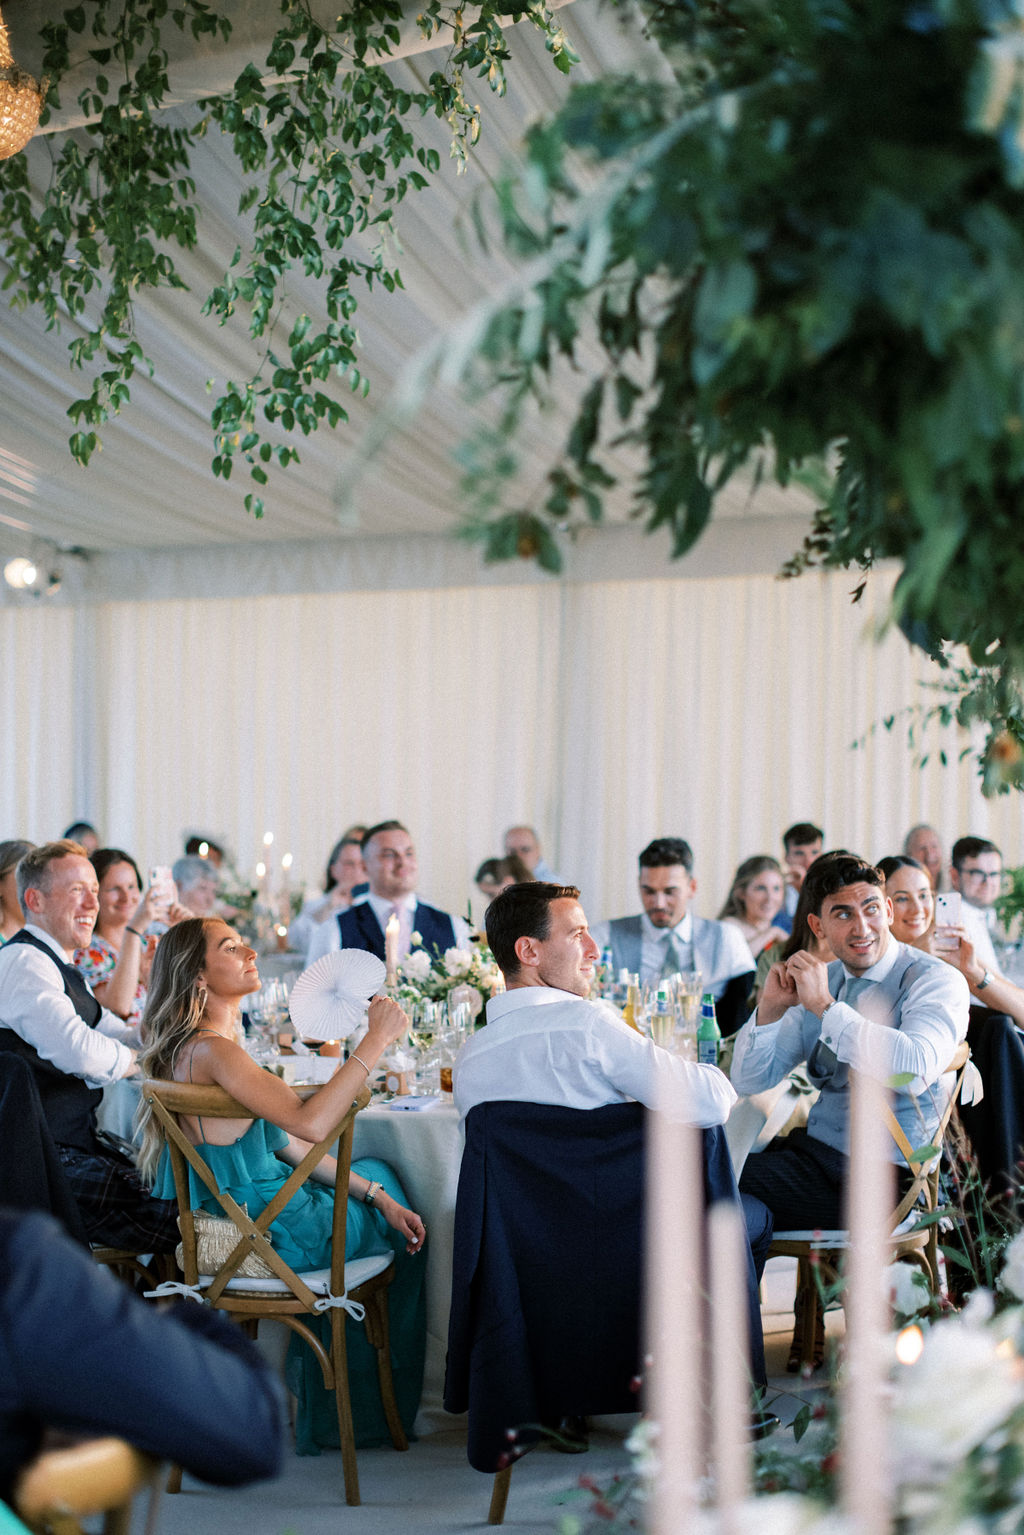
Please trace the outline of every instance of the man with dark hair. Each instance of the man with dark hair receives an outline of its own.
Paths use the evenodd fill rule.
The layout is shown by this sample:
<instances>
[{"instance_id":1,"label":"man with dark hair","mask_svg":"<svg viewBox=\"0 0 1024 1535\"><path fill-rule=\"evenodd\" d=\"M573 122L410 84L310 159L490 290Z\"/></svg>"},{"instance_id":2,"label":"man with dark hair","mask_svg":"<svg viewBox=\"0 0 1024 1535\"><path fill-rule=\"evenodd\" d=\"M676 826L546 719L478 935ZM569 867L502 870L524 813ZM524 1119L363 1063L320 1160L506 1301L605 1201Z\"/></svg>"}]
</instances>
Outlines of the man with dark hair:
<instances>
[{"instance_id":1,"label":"man with dark hair","mask_svg":"<svg viewBox=\"0 0 1024 1535\"><path fill-rule=\"evenodd\" d=\"M740 1093L759 1092L777 1084L802 1060L820 1093L804 1130L797 1130L747 1159L740 1177L741 1191L758 1197L771 1212L777 1229L833 1229L843 1225L843 1191L848 1169L849 1069L860 1069L887 1082L906 1073L911 1080L894 1093L893 1110L912 1146L924 1145L938 1124L941 1080L967 1030L969 994L963 975L939 959L894 941L889 930L892 914L880 870L855 855L842 852L823 855L809 869L805 883L811 932L830 946L836 960L828 966L803 949L770 969L758 1007L737 1038L730 1076ZM893 1142L891 1158L898 1163L901 1155Z\"/></svg>"},{"instance_id":2,"label":"man with dark hair","mask_svg":"<svg viewBox=\"0 0 1024 1535\"><path fill-rule=\"evenodd\" d=\"M1002 889L1003 864L1000 849L990 840L968 835L955 841L951 854L950 882L952 890L959 892L962 898L961 922L974 946L976 959L988 970L999 973L999 968L992 940L992 934L995 923L995 902Z\"/></svg>"},{"instance_id":3,"label":"man with dark hair","mask_svg":"<svg viewBox=\"0 0 1024 1535\"><path fill-rule=\"evenodd\" d=\"M363 949L385 959L385 929L392 914L399 922L399 955L404 958L409 953L414 933L423 949L431 956L454 946L467 947L470 933L464 920L420 901L415 893L418 879L418 861L409 833L399 820L387 820L370 827L362 838L362 852L370 889L364 901L349 907L334 919L321 924L311 943L307 959L309 963L334 946L332 928L338 932L341 947Z\"/></svg>"},{"instance_id":4,"label":"man with dark hair","mask_svg":"<svg viewBox=\"0 0 1024 1535\"><path fill-rule=\"evenodd\" d=\"M178 1239L176 1202L154 1199L143 1186L131 1161L98 1139L95 1114L104 1087L135 1070L134 1029L101 1005L71 962L75 949L88 946L98 913L98 880L81 844L64 840L37 847L20 860L17 871L18 893L28 921L0 950L0 1050L24 1057L33 1072L61 1165L92 1241L139 1251L172 1252ZM125 942L139 942L138 936L126 935Z\"/></svg>"},{"instance_id":5,"label":"man with dark hair","mask_svg":"<svg viewBox=\"0 0 1024 1535\"><path fill-rule=\"evenodd\" d=\"M455 1105L464 1119L476 1105L499 1100L589 1110L633 1100L668 1113L680 1121L708 1129L724 1124L737 1095L720 1069L676 1057L627 1025L609 1002L587 1000L600 949L588 930L577 887L541 882L512 885L494 898L486 914L487 939L505 978L506 991L487 1002L487 1025L468 1040L457 1057L453 1077ZM757 1388L765 1385L764 1356L754 1278L754 1260L749 1259L751 1372ZM760 1245L757 1260L762 1267L771 1228L764 1210L753 1201L747 1233ZM770 1416L753 1424L759 1433L774 1421ZM736 1198L730 1166L727 1191ZM712 1197L726 1196L723 1186Z\"/></svg>"},{"instance_id":6,"label":"man with dark hair","mask_svg":"<svg viewBox=\"0 0 1024 1535\"><path fill-rule=\"evenodd\" d=\"M612 1005L587 999L600 949L589 931L577 888L537 881L511 886L496 897L486 911L487 940L503 973L508 990L487 1003L488 1026L473 1036L459 1054L454 1081L455 1103L463 1117L475 1103L497 1098L589 1108L633 1098L654 1108L665 1094L686 1122L704 1126L724 1123L736 1096L723 1072L673 1056L624 1023Z\"/></svg>"},{"instance_id":7,"label":"man with dark hair","mask_svg":"<svg viewBox=\"0 0 1024 1535\"><path fill-rule=\"evenodd\" d=\"M821 854L824 837L822 829L809 822L792 824L783 834L784 860L786 875L785 899L783 913L777 914L775 920L784 915L786 920L778 925L791 927L801 888L808 869Z\"/></svg>"},{"instance_id":8,"label":"man with dark hair","mask_svg":"<svg viewBox=\"0 0 1024 1535\"><path fill-rule=\"evenodd\" d=\"M660 838L651 842L639 855L639 892L644 913L594 925L593 938L600 947L611 946L613 967L639 974L642 985L679 971L700 971L703 990L716 998L718 1022L724 1036L735 1032L746 1013L746 1001L753 983L754 960L738 926L697 917L688 908L698 885L692 874L693 856L689 843L679 838Z\"/></svg>"}]
</instances>

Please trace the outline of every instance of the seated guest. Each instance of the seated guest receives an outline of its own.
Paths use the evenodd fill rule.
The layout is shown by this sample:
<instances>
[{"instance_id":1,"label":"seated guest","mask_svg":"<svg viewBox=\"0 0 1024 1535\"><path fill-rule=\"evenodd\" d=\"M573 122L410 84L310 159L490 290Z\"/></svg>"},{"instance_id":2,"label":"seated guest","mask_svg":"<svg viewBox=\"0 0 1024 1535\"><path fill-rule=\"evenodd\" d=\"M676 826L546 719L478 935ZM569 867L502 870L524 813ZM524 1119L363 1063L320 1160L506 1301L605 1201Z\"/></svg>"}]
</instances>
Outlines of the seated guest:
<instances>
[{"instance_id":1,"label":"seated guest","mask_svg":"<svg viewBox=\"0 0 1024 1535\"><path fill-rule=\"evenodd\" d=\"M894 1092L893 1110L912 1146L924 1144L938 1125L939 1109L932 1099L968 1027L969 994L963 977L939 960L897 942L890 933L891 909L880 870L852 854L840 852L821 856L809 867L805 882L810 930L829 945L837 959L829 965L803 949L770 969L758 1007L739 1034L733 1055L732 1080L739 1093L759 1092L773 1086L803 1060L809 1079L821 1091L804 1130L797 1130L747 1158L740 1177L740 1190L764 1203L778 1229L834 1229L845 1224L844 1193L849 1167L849 1075L852 1067L889 1080L907 1074L911 1081ZM900 1166L902 1157L893 1141L891 1159Z\"/></svg>"},{"instance_id":2,"label":"seated guest","mask_svg":"<svg viewBox=\"0 0 1024 1535\"><path fill-rule=\"evenodd\" d=\"M775 925L774 919L784 905L784 884L780 865L774 858L766 855L757 855L747 859L737 868L729 894L717 920L738 926L756 960L766 947L787 936L787 930Z\"/></svg>"},{"instance_id":3,"label":"seated guest","mask_svg":"<svg viewBox=\"0 0 1024 1535\"><path fill-rule=\"evenodd\" d=\"M976 956L990 971L997 972L999 968L993 945L993 937L996 927L995 902L1001 893L1003 873L1002 856L997 846L987 839L969 836L958 839L954 844L951 853L950 882L952 890L960 893L962 900L962 923L975 949Z\"/></svg>"},{"instance_id":4,"label":"seated guest","mask_svg":"<svg viewBox=\"0 0 1024 1535\"><path fill-rule=\"evenodd\" d=\"M683 1122L703 1127L723 1125L737 1096L722 1071L669 1053L625 1024L610 1003L586 1000L601 950L589 930L576 887L532 882L514 885L494 898L486 917L487 940L505 980L507 991L487 1002L487 1026L477 1031L460 1050L453 1073L454 1103L463 1119L479 1102L510 1101L590 1109L633 1099L651 1108L662 1107ZM751 1318L755 1383L764 1384L763 1353L756 1305ZM767 1250L771 1224L764 1219L754 1231Z\"/></svg>"},{"instance_id":5,"label":"seated guest","mask_svg":"<svg viewBox=\"0 0 1024 1535\"><path fill-rule=\"evenodd\" d=\"M431 955L454 946L465 947L470 943L469 929L464 920L421 902L417 897L418 861L409 833L399 821L390 820L369 828L363 840L362 850L369 886L367 898L322 925L313 938L307 957L308 963L337 947L365 949L385 959L385 928L391 915L397 915L400 924L399 955L404 958L409 953L413 933L417 934L424 950Z\"/></svg>"},{"instance_id":6,"label":"seated guest","mask_svg":"<svg viewBox=\"0 0 1024 1535\"><path fill-rule=\"evenodd\" d=\"M17 865L23 855L33 848L34 844L23 840L9 840L0 843L0 943L7 942L24 924L24 915L18 898L16 874Z\"/></svg>"},{"instance_id":7,"label":"seated guest","mask_svg":"<svg viewBox=\"0 0 1024 1535\"><path fill-rule=\"evenodd\" d=\"M70 840L75 841L85 848L87 856L98 849L100 842L99 834L93 824L83 821L78 821L70 825L63 833L63 840Z\"/></svg>"},{"instance_id":8,"label":"seated guest","mask_svg":"<svg viewBox=\"0 0 1024 1535\"><path fill-rule=\"evenodd\" d=\"M484 860L478 868L474 876L474 880L481 895L487 904L503 890L514 884L529 881L536 878L517 855L511 855L504 858L492 858Z\"/></svg>"},{"instance_id":9,"label":"seated guest","mask_svg":"<svg viewBox=\"0 0 1024 1535\"><path fill-rule=\"evenodd\" d=\"M784 859L786 882L784 914L791 919L795 911L799 892L808 869L822 851L825 832L811 822L793 824L783 833Z\"/></svg>"},{"instance_id":10,"label":"seated guest","mask_svg":"<svg viewBox=\"0 0 1024 1535\"><path fill-rule=\"evenodd\" d=\"M54 1220L42 1214L0 1209L0 1500L10 1501L19 1472L40 1453L46 1429L68 1430L77 1437L118 1435L152 1456L179 1464L193 1474L216 1485L233 1486L279 1474L282 1451L283 1395L261 1353L233 1321L207 1307L180 1300L164 1312L145 1304L62 1232Z\"/></svg>"},{"instance_id":11,"label":"seated guest","mask_svg":"<svg viewBox=\"0 0 1024 1535\"><path fill-rule=\"evenodd\" d=\"M160 941L144 1021L143 1073L148 1077L224 1088L248 1113L238 1120L182 1118L182 1129L238 1203L245 1203L252 1218L260 1214L312 1146L333 1129L386 1049L408 1029L408 1019L395 1001L379 996L369 1004L367 1035L331 1079L303 1101L291 1087L253 1062L236 1038L240 1002L260 988L255 952L221 918L184 920ZM421 1265L406 1265L404 1254L418 1255L425 1235L422 1219L408 1208L395 1174L384 1163L365 1159L352 1164L346 1230L346 1260L393 1250L397 1258L390 1303L396 1390L407 1429L418 1408L425 1340ZM324 1159L268 1229L275 1248L285 1262L301 1271L328 1267L331 1255L334 1164ZM159 1127L147 1105L141 1117L140 1171L161 1198L174 1193L173 1173ZM374 1350L350 1346L353 1408L358 1419L368 1409L380 1416ZM216 1200L190 1171L193 1204L221 1213ZM300 1444L315 1432L305 1419L317 1411L316 1393L304 1392ZM300 1370L313 1357L305 1347L296 1357ZM333 1392L329 1394L328 1423L335 1413Z\"/></svg>"},{"instance_id":12,"label":"seated guest","mask_svg":"<svg viewBox=\"0 0 1024 1535\"><path fill-rule=\"evenodd\" d=\"M639 891L644 914L596 924L592 936L601 948L611 946L613 967L637 973L645 986L677 972L700 971L703 990L715 995L719 1025L724 1036L735 1032L746 1013L746 1003L756 967L748 945L737 927L697 917L688 908L698 885L692 875L693 857L689 844L680 838L661 838L650 843L639 855Z\"/></svg>"},{"instance_id":13,"label":"seated guest","mask_svg":"<svg viewBox=\"0 0 1024 1535\"><path fill-rule=\"evenodd\" d=\"M62 1166L91 1241L143 1252L172 1252L178 1240L175 1202L151 1199L130 1161L98 1140L95 1113L105 1086L135 1071L135 1052L124 1042L134 1034L124 1021L101 1005L70 961L74 952L89 945L98 910L98 880L80 844L64 841L45 844L25 855L18 865L18 893L29 920L0 950L0 1049L25 1057L32 1068Z\"/></svg>"},{"instance_id":14,"label":"seated guest","mask_svg":"<svg viewBox=\"0 0 1024 1535\"><path fill-rule=\"evenodd\" d=\"M521 860L527 871L527 877L540 881L557 882L557 878L544 858L542 849L537 833L533 827L526 825L517 825L508 828L504 835L504 846L506 858L514 856Z\"/></svg>"},{"instance_id":15,"label":"seated guest","mask_svg":"<svg viewBox=\"0 0 1024 1535\"><path fill-rule=\"evenodd\" d=\"M938 892L945 888L944 881L944 857L942 843L938 833L933 827L925 823L921 823L912 827L908 832L904 841L903 854L914 859L924 867L932 886L933 891Z\"/></svg>"},{"instance_id":16,"label":"seated guest","mask_svg":"<svg viewBox=\"0 0 1024 1535\"><path fill-rule=\"evenodd\" d=\"M212 914L216 905L219 886L219 877L216 864L209 858L196 855L184 855L172 865L172 877L176 886L180 904L195 916L208 916Z\"/></svg>"},{"instance_id":17,"label":"seated guest","mask_svg":"<svg viewBox=\"0 0 1024 1535\"><path fill-rule=\"evenodd\" d=\"M331 947L340 947L337 925L331 919L349 908L356 898L355 887L364 886L366 876L361 843L365 829L360 829L359 836L348 831L333 847L328 858L322 895L306 902L289 928L288 941L291 949L304 953L308 951L318 926L324 923L338 940Z\"/></svg>"},{"instance_id":18,"label":"seated guest","mask_svg":"<svg viewBox=\"0 0 1024 1535\"><path fill-rule=\"evenodd\" d=\"M1024 991L980 961L964 927L945 931L937 940L934 925L934 897L927 871L912 858L898 855L881 860L878 866L886 878L886 893L893 904L892 933L898 941L918 947L957 968L967 981L972 1001L967 1039L974 1063L981 1076L985 1096L980 1103L960 1104L960 1116L978 1161L980 1172L994 1194L1020 1194L1020 1161L1024 1145L1024 1047L1019 1030L1024 1028Z\"/></svg>"},{"instance_id":19,"label":"seated guest","mask_svg":"<svg viewBox=\"0 0 1024 1535\"><path fill-rule=\"evenodd\" d=\"M75 951L74 963L101 1004L137 1029L141 1020L151 963L158 939L145 931L156 920L170 926L191 913L177 902L165 907L149 888L141 890L141 877L134 859L120 849L99 849L90 859L99 883L99 914L90 944Z\"/></svg>"}]
</instances>

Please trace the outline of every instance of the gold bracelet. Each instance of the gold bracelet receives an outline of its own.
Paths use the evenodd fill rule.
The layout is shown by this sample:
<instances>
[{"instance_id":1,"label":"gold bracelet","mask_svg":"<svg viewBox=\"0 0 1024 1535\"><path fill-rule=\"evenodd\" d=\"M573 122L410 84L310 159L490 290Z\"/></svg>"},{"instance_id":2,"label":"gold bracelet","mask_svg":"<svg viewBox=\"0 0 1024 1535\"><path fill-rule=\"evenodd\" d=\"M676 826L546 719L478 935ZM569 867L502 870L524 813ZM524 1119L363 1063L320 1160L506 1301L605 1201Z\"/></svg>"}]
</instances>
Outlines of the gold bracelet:
<instances>
[{"instance_id":1,"label":"gold bracelet","mask_svg":"<svg viewBox=\"0 0 1024 1535\"><path fill-rule=\"evenodd\" d=\"M360 1066L361 1064L368 1077L371 1073L371 1068L354 1052L349 1055L349 1060L355 1060Z\"/></svg>"}]
</instances>

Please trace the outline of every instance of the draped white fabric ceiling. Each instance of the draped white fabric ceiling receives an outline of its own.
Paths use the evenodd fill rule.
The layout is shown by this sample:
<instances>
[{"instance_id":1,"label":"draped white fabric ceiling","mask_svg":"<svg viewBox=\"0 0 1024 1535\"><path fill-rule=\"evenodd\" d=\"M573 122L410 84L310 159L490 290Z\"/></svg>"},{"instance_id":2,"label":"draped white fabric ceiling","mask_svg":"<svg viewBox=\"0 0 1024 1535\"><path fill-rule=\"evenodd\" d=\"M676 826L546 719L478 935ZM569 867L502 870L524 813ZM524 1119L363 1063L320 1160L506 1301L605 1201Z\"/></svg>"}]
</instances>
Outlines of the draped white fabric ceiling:
<instances>
[{"instance_id":1,"label":"draped white fabric ceiling","mask_svg":"<svg viewBox=\"0 0 1024 1535\"><path fill-rule=\"evenodd\" d=\"M461 319L475 302L507 281L511 268L495 250L482 254L471 231L470 204L515 152L526 121L555 107L567 88L532 29L524 23L512 29L509 94L499 101L478 81L485 117L484 132L467 174L460 178L448 156L447 128L431 119L415 125L416 136L440 150L443 170L430 191L409 197L398 212L402 250L396 255L406 292L360 294L357 322L371 394L366 402L337 387L351 414L351 426L298 441L303 463L271 479L262 526L246 516L241 499L251 486L239 465L229 485L212 478L208 381L248 380L258 361L241 314L224 328L198 313L245 237L247 221L235 214L241 184L230 146L212 130L195 153L193 167L202 214L198 247L173 256L191 291L148 293L137 301L137 335L155 365L154 379L135 378L130 407L102 431L104 447L85 473L68 457L66 408L84 389L83 378L69 371L67 344L79 332L72 322L47 335L36 313L4 313L0 335L4 379L0 410L0 555L22 552L31 534L97 551L247 543L254 547L290 540L346 540L446 533L454 522L456 479L451 453L466 425L466 409L451 389L437 387L419 416L372 467L352 508L341 506L355 444L417 349ZM271 31L273 0L235 0L236 36L230 51L170 36L179 55L171 69L172 84L182 101L227 82L249 57L261 58ZM565 24L582 58L577 79L628 64L657 72L660 60L636 28L623 31L614 8L592 0L578 0L565 9ZM58 0L6 0L5 13L19 64L39 68L34 38L40 19L61 9ZM532 479L519 488L525 498L539 485L553 446L565 435L568 393L563 408L526 443ZM718 509L746 518L805 512L805 502L766 489L753 504L739 488ZM420 88L443 56L435 50L414 53L388 66L402 83ZM293 272L278 332L285 336L296 313L317 307L316 287ZM49 175L49 140L40 136L29 148L33 182L40 187ZM74 86L63 86L63 121L73 117ZM630 498L625 490L611 508L621 516ZM411 23L409 41L420 46Z\"/></svg>"},{"instance_id":2,"label":"draped white fabric ceiling","mask_svg":"<svg viewBox=\"0 0 1024 1535\"><path fill-rule=\"evenodd\" d=\"M590 532L571 549L561 582L525 566L484 568L476 551L451 541L457 478L450 453L465 425L465 406L443 387L369 471L352 514L338 511L358 438L414 352L509 276L505 260L474 247L468 211L532 117L556 104L565 86L537 41L522 25L514 31L508 99L487 99L481 148L464 179L446 161L436 187L401 208L403 293L363 295L357 317L371 398L352 402L352 427L300 444L303 463L272 481L263 523L245 516L241 484L213 480L206 379L247 378L255 365L243 324L221 330L198 312L240 239L237 174L222 142L208 135L193 165L204 212L199 248L176 259L192 290L140 299L137 332L157 371L133 384L133 400L87 471L69 459L67 406L84 388L69 371L66 348L75 328L47 335L37 314L2 311L0 336L0 559L32 551L34 538L86 549L89 559L64 561L61 592L35 600L0 590L2 836L47 837L81 814L146 863L173 858L187 825L225 834L250 872L266 828L294 854L297 875L313 882L337 830L353 819L400 814L418 839L426 895L461 909L476 862L498 850L501 828L522 818L538 823L557 869L580 880L593 917L631 908L635 853L652 835L686 834L697 851L701 911L714 914L739 857L777 848L789 820L823 818L830 838L875 856L893 850L910 821L933 818L948 839L967 830L994 835L1014 861L1022 855L1019 801L981 802L971 766L932 761L924 774L912 767L902 724L851 753L850 741L915 698L922 665L897 634L877 648L841 574L781 585L772 576L807 528L807 505L795 494L737 489L719 501L711 529L691 556L672 566L663 540L620 525ZM563 18L587 76L634 59L655 70L660 61L597 0L574 0ZM28 37L59 0L3 0L16 58L25 69L39 65ZM171 73L184 102L240 66L185 50ZM259 58L269 0L235 0L238 46ZM534 432L527 459L538 479L565 426L565 412ZM438 59L419 52L390 66L405 82L421 84ZM284 319L313 302L303 281L293 280ZM889 576L871 583L873 618L883 613ZM34 181L46 177L47 144L32 144ZM417 130L447 155L443 130L429 121Z\"/></svg>"}]
</instances>

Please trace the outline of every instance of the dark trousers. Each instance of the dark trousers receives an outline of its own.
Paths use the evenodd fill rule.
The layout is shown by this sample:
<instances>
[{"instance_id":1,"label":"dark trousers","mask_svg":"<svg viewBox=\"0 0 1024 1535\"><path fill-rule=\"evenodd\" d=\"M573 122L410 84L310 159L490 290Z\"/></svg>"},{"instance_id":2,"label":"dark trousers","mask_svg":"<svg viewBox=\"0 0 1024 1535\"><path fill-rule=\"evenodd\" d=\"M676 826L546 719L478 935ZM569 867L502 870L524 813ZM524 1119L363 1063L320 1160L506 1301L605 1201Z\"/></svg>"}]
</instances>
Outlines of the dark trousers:
<instances>
[{"instance_id":1,"label":"dark trousers","mask_svg":"<svg viewBox=\"0 0 1024 1535\"><path fill-rule=\"evenodd\" d=\"M800 1230L835 1229L844 1225L843 1192L849 1160L846 1155L809 1136L805 1129L796 1129L786 1137L773 1140L764 1151L749 1155L738 1180L750 1232L758 1221L758 1204L770 1223L768 1240L750 1241L759 1280L763 1269L772 1230Z\"/></svg>"},{"instance_id":2,"label":"dark trousers","mask_svg":"<svg viewBox=\"0 0 1024 1535\"><path fill-rule=\"evenodd\" d=\"M141 1252L172 1253L180 1239L177 1224L177 1202L153 1199L132 1163L120 1153L97 1144L92 1152L64 1145L58 1145L58 1155L91 1242Z\"/></svg>"}]
</instances>

